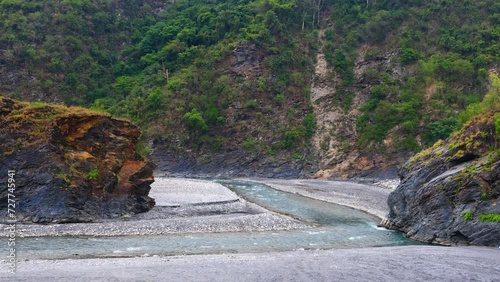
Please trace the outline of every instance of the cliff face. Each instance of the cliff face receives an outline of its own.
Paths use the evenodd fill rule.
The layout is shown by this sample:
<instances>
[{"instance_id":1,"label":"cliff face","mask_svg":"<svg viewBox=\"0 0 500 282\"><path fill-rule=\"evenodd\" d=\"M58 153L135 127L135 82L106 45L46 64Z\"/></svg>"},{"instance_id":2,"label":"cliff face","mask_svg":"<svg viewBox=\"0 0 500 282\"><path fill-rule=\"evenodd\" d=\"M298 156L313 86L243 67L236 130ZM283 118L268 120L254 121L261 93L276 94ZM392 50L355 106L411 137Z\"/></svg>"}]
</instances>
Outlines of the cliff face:
<instances>
[{"instance_id":1,"label":"cliff face","mask_svg":"<svg viewBox=\"0 0 500 282\"><path fill-rule=\"evenodd\" d=\"M444 142L438 142L431 148L422 152L410 159L400 171L401 179L401 185L389 196L388 203L390 210L387 220L382 223L387 227L405 232L411 238L419 241L451 245L462 244L497 246L500 244L500 153L498 149L500 141L499 134L495 128L495 120L498 120L492 112L473 119L459 132L454 134Z\"/></svg>"},{"instance_id":2,"label":"cliff face","mask_svg":"<svg viewBox=\"0 0 500 282\"><path fill-rule=\"evenodd\" d=\"M108 115L89 111L81 108L68 108L61 106L36 103L31 104L0 97L0 172L0 187L1 215L5 216L7 212L8 193L7 184L7 170L15 170L16 189L14 193L16 201L16 216L19 220L39 223L58 222L88 222L103 218L117 217L129 213L146 212L154 206L154 200L148 196L153 177L152 173L154 165L140 157L135 151L135 145L140 134L138 128L129 122L112 118Z\"/></svg>"},{"instance_id":3,"label":"cliff face","mask_svg":"<svg viewBox=\"0 0 500 282\"><path fill-rule=\"evenodd\" d=\"M348 89L348 95L346 95L341 78L334 68L328 67L325 37L326 29L321 29L319 35L319 41L323 44L317 56L314 79L311 88L311 101L318 126L312 139L312 153L316 172L310 176L319 178L386 177L391 178L395 176L397 171L396 167L403 164L412 154L401 149L395 143L403 134L396 128L387 132L385 139L378 142L371 140L369 145L372 149L362 148L359 141L363 134L357 127L358 118L363 115L363 109L369 100L371 89L379 83L368 77L367 73L374 70L378 73L385 73L395 81L401 81L404 76L415 76L408 70L404 70L396 58L399 55L397 49L389 46L374 46L364 45L359 48L359 53L353 63L353 84ZM373 52L377 50L377 58L372 58L365 55ZM380 148L374 149L377 145Z\"/></svg>"}]
</instances>

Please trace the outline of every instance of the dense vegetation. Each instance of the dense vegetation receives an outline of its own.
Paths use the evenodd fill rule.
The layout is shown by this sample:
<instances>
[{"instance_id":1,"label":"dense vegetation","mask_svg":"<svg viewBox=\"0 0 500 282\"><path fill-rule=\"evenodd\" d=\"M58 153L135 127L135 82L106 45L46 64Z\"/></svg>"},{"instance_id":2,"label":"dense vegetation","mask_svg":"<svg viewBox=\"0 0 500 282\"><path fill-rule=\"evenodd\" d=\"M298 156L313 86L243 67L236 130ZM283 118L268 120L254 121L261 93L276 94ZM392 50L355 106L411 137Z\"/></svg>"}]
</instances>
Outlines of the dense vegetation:
<instances>
[{"instance_id":1,"label":"dense vegetation","mask_svg":"<svg viewBox=\"0 0 500 282\"><path fill-rule=\"evenodd\" d=\"M274 150L287 149L304 144L311 126L303 118L310 112L307 96L309 77L303 74L311 73L312 61L308 53L315 50L300 38L307 37L312 28L302 31L303 13L312 13L310 6L303 2L283 3L275 1L180 1L176 5L170 6L165 13L158 13L158 21L144 28L141 37L123 50L123 57L116 65L118 70L113 95L95 101L93 106L123 116L127 116L148 128L146 135L162 140L172 140L182 136L176 146L217 151L223 146L258 150L273 154ZM312 44L316 41L316 36L310 36Z\"/></svg>"},{"instance_id":2,"label":"dense vegetation","mask_svg":"<svg viewBox=\"0 0 500 282\"><path fill-rule=\"evenodd\" d=\"M0 94L23 99L39 99L89 107L129 118L142 126L145 138L173 150L190 150L207 153L223 150L244 149L272 157L281 151L292 158L304 157L309 140L315 134L316 122L309 99L314 63L319 46L318 29L324 29L326 45L322 48L330 66L342 80L337 86L336 103L348 110L356 92L366 97L357 119L359 141L355 146L365 152L385 150L384 140L390 135L395 138L394 152L415 151L447 136L464 122L458 113L479 102L487 91L489 72L498 67L500 52L500 2L493 0L381 1L283 0L183 0L171 1L149 0L66 0L62 1L0 0ZM356 67L361 62L370 66L359 73Z\"/></svg>"},{"instance_id":3,"label":"dense vegetation","mask_svg":"<svg viewBox=\"0 0 500 282\"><path fill-rule=\"evenodd\" d=\"M87 0L54 2L49 1L5 0L0 2L1 12L0 45L5 56L1 63L8 79L1 89L1 93L19 98L35 98L87 106L130 118L143 126L147 137L160 137L166 140L171 135L180 137L179 146L197 147L205 145L206 149L218 149L236 135L227 132L248 132L239 140L232 140L228 144L239 145L245 140L245 147L269 151L278 150L302 144L307 137L312 135L307 89L312 61L309 52L315 52L307 41L298 39L309 37L312 45L318 36L308 34L313 30L311 14L315 14L314 6L302 1L192 1L93 1ZM234 54L239 56L238 49L242 52L243 60L231 64L227 61ZM306 115L310 121L302 121Z\"/></svg>"},{"instance_id":4,"label":"dense vegetation","mask_svg":"<svg viewBox=\"0 0 500 282\"><path fill-rule=\"evenodd\" d=\"M130 25L139 21L147 21L147 5L141 8L140 1L124 1L120 3L113 1L56 1L5 0L0 2L0 48L3 55L0 60L0 65L3 75L1 93L18 98L34 97L52 101L63 101L70 104L90 105L96 98L105 97L111 92L114 79L114 65L118 62L120 46L130 44L131 33L129 29Z\"/></svg>"},{"instance_id":5,"label":"dense vegetation","mask_svg":"<svg viewBox=\"0 0 500 282\"><path fill-rule=\"evenodd\" d=\"M447 136L459 127L461 122L456 114L470 105L479 102L487 89L489 68L499 65L500 53L500 3L496 1L452 1L448 0L432 1L342 1L334 5L333 12L334 27L327 30L329 62L335 67L342 77L343 85L339 87L339 93L347 94L360 86L355 80L353 68L357 56L363 55L364 62L373 62L387 60L387 50L398 50L387 67L369 68L362 75L362 80L370 82L369 96L357 123L358 129L361 133L359 145L367 149L380 149L381 145L380 141L384 140L391 129L396 130L399 141L395 145L401 150L417 150ZM365 46L365 51L360 52L361 46ZM339 97L340 101L346 97Z\"/></svg>"}]
</instances>

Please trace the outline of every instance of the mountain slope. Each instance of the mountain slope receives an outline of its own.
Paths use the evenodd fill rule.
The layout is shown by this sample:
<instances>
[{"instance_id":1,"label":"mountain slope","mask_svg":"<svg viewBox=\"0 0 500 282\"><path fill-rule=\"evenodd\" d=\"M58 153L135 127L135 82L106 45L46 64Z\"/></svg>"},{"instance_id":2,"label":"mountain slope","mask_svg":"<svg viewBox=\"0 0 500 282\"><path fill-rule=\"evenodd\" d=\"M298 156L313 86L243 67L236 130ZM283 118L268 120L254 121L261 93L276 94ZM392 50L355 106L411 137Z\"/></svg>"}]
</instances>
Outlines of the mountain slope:
<instances>
[{"instance_id":1,"label":"mountain slope","mask_svg":"<svg viewBox=\"0 0 500 282\"><path fill-rule=\"evenodd\" d=\"M160 168L170 173L240 175L343 177L390 171L412 154L447 136L464 122L458 114L468 106L481 100L489 86L488 74L499 71L500 5L494 0L472 1L393 1L264 0L102 1L88 0L59 2L18 0L2 0L0 4L0 50L0 94L30 100L56 101L87 106L131 119L143 128L142 147L150 151Z\"/></svg>"}]
</instances>

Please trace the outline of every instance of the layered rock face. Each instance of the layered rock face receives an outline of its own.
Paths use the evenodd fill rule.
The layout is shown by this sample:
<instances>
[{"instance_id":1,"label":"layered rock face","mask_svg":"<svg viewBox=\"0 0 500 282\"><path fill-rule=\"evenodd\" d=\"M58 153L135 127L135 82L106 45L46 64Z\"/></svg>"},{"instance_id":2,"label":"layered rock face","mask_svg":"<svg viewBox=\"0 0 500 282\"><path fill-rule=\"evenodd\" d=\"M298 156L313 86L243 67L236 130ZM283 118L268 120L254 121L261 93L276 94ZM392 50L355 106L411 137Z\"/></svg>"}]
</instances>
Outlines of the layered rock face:
<instances>
[{"instance_id":1,"label":"layered rock face","mask_svg":"<svg viewBox=\"0 0 500 282\"><path fill-rule=\"evenodd\" d=\"M16 187L14 192L16 203L15 213L18 220L38 223L61 222L87 222L147 211L154 206L154 200L148 196L153 177L154 164L145 160L135 152L135 145L140 134L139 128L127 121L115 119L105 114L93 112L82 108L67 108L62 106L20 102L0 97L0 214L4 219L7 214L8 191L7 186L8 179L7 170L14 170Z\"/></svg>"},{"instance_id":2,"label":"layered rock face","mask_svg":"<svg viewBox=\"0 0 500 282\"><path fill-rule=\"evenodd\" d=\"M453 135L444 142L438 142L431 148L418 154L408 161L400 171L401 183L397 189L390 194L388 201L390 212L387 218L382 224L389 228L405 232L410 238L424 242L452 245L477 245L496 246L500 245L500 134L495 127L495 121L500 120L494 113L488 113L472 120L459 132Z\"/></svg>"}]
</instances>

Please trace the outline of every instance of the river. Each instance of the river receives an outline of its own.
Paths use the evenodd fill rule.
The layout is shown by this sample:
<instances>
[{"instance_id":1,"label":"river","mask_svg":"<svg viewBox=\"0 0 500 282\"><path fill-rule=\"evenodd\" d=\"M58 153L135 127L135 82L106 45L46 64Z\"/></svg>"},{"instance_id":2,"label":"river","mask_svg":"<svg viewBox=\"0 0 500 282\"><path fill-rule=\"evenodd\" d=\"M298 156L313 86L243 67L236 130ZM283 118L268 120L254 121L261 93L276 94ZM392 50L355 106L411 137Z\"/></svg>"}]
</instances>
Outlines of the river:
<instances>
[{"instance_id":1,"label":"river","mask_svg":"<svg viewBox=\"0 0 500 282\"><path fill-rule=\"evenodd\" d=\"M257 204L275 212L281 213L314 224L312 228L283 231L247 232L198 233L145 236L97 237L55 237L19 238L18 259L56 259L79 258L148 256L161 255L206 254L231 253L244 253L316 249L339 249L384 246L412 245L418 243L406 238L400 233L377 227L378 218L367 213L350 208L297 195L276 190L262 184L246 181L222 180L211 180L221 183L246 200Z\"/></svg>"}]
</instances>

